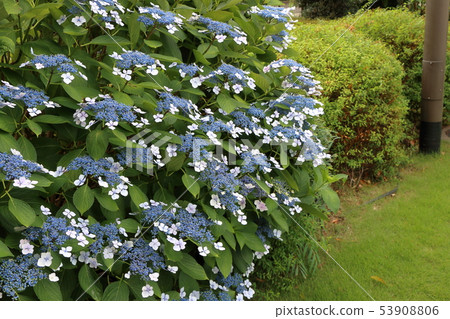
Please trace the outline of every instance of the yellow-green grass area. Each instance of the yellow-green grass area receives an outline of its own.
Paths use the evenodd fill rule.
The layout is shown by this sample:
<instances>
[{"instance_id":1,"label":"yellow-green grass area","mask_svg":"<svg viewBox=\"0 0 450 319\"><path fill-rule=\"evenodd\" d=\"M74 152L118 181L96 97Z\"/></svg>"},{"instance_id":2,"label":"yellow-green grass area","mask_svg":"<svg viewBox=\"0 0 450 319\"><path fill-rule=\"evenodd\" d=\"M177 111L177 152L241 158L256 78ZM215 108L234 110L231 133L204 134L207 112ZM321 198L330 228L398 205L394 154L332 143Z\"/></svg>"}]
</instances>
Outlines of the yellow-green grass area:
<instances>
[{"instance_id":1,"label":"yellow-green grass area","mask_svg":"<svg viewBox=\"0 0 450 319\"><path fill-rule=\"evenodd\" d=\"M340 213L331 217L326 230L328 241L327 252L376 300L450 300L450 143L443 142L440 155L415 155L410 166L402 171L399 178L391 182L365 186L356 192L346 191L342 198L342 209ZM322 266L311 279L296 283L292 292L282 297L282 300L372 300L330 257L322 253ZM363 204L393 189L397 186L398 190L394 196L387 196L369 204Z\"/></svg>"}]
</instances>

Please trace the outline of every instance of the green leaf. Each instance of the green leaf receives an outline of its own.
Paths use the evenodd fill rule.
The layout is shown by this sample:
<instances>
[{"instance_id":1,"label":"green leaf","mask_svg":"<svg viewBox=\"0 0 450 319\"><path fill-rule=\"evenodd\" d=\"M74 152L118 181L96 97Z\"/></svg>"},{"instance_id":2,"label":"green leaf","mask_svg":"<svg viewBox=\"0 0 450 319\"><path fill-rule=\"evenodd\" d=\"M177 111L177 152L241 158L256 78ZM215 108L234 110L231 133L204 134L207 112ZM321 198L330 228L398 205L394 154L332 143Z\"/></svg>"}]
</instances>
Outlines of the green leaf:
<instances>
[{"instance_id":1,"label":"green leaf","mask_svg":"<svg viewBox=\"0 0 450 319\"><path fill-rule=\"evenodd\" d=\"M183 183L188 191L195 197L200 193L200 186L194 178L189 175L190 174L185 173L182 178Z\"/></svg>"},{"instance_id":2,"label":"green leaf","mask_svg":"<svg viewBox=\"0 0 450 319\"><path fill-rule=\"evenodd\" d=\"M38 136L42 133L42 129L41 126L32 120L31 119L27 119L26 122L27 125L30 130Z\"/></svg>"},{"instance_id":3,"label":"green leaf","mask_svg":"<svg viewBox=\"0 0 450 319\"><path fill-rule=\"evenodd\" d=\"M193 257L187 254L183 254L183 258L179 261L178 260L178 264L181 270L191 277L198 280L207 280L208 278L202 266L199 264L197 262Z\"/></svg>"},{"instance_id":4,"label":"green leaf","mask_svg":"<svg viewBox=\"0 0 450 319\"><path fill-rule=\"evenodd\" d=\"M21 224L28 227L32 225L36 218L36 215L32 207L27 203L21 200L14 198L10 198L9 202L8 203L8 208L10 211Z\"/></svg>"},{"instance_id":5,"label":"green leaf","mask_svg":"<svg viewBox=\"0 0 450 319\"><path fill-rule=\"evenodd\" d=\"M0 258L5 257L13 256L13 255L9 249L4 242L0 240Z\"/></svg>"},{"instance_id":6,"label":"green leaf","mask_svg":"<svg viewBox=\"0 0 450 319\"><path fill-rule=\"evenodd\" d=\"M260 74L252 72L250 76L255 80L255 84L262 90L265 92L266 92L270 89L271 83L270 78L265 75Z\"/></svg>"},{"instance_id":7,"label":"green leaf","mask_svg":"<svg viewBox=\"0 0 450 319\"><path fill-rule=\"evenodd\" d=\"M254 182L265 192L268 194L270 194L270 189L264 182L253 177L251 177Z\"/></svg>"},{"instance_id":8,"label":"green leaf","mask_svg":"<svg viewBox=\"0 0 450 319\"><path fill-rule=\"evenodd\" d=\"M87 183L86 184L76 190L73 196L73 203L80 213L82 214L85 212L93 205L94 201L94 194L93 192L89 187Z\"/></svg>"},{"instance_id":9,"label":"green leaf","mask_svg":"<svg viewBox=\"0 0 450 319\"><path fill-rule=\"evenodd\" d=\"M286 219L286 213L284 212L280 209L275 209L271 211L269 211L269 214L280 227L282 231L286 232L289 230L289 226Z\"/></svg>"},{"instance_id":10,"label":"green leaf","mask_svg":"<svg viewBox=\"0 0 450 319\"><path fill-rule=\"evenodd\" d=\"M197 62L205 65L209 65L211 64L203 55L200 51L194 49L193 51L195 58Z\"/></svg>"},{"instance_id":11,"label":"green leaf","mask_svg":"<svg viewBox=\"0 0 450 319\"><path fill-rule=\"evenodd\" d=\"M239 105L237 101L229 96L230 95L222 93L217 96L217 102L219 105L221 109L228 113L230 113L234 111Z\"/></svg>"},{"instance_id":12,"label":"green leaf","mask_svg":"<svg viewBox=\"0 0 450 319\"><path fill-rule=\"evenodd\" d=\"M0 152L10 153L11 151L11 149L17 149L19 148L16 140L10 134L6 133L0 133Z\"/></svg>"},{"instance_id":13,"label":"green leaf","mask_svg":"<svg viewBox=\"0 0 450 319\"><path fill-rule=\"evenodd\" d=\"M15 0L2 0L3 5L7 13L11 15L12 14L18 14L22 12L22 8L19 5Z\"/></svg>"},{"instance_id":14,"label":"green leaf","mask_svg":"<svg viewBox=\"0 0 450 319\"><path fill-rule=\"evenodd\" d=\"M148 202L148 198L142 190L136 185L129 187L129 193L133 202L138 208L140 203Z\"/></svg>"},{"instance_id":15,"label":"green leaf","mask_svg":"<svg viewBox=\"0 0 450 319\"><path fill-rule=\"evenodd\" d=\"M293 190L298 191L299 191L299 188L297 183L290 173L285 170L280 170L279 172L282 176L283 178Z\"/></svg>"},{"instance_id":16,"label":"green leaf","mask_svg":"<svg viewBox=\"0 0 450 319\"><path fill-rule=\"evenodd\" d=\"M60 116L52 115L41 115L33 119L35 122L39 123L58 124L69 123L71 122L67 119Z\"/></svg>"},{"instance_id":17,"label":"green leaf","mask_svg":"<svg viewBox=\"0 0 450 319\"><path fill-rule=\"evenodd\" d=\"M131 218L127 218L120 221L120 223L118 227L122 227L124 228L126 232L135 233L136 233L140 225L136 220Z\"/></svg>"},{"instance_id":18,"label":"green leaf","mask_svg":"<svg viewBox=\"0 0 450 319\"><path fill-rule=\"evenodd\" d=\"M325 203L331 211L332 211L336 213L339 209L340 205L340 201L339 197L335 191L329 187L325 187L320 190L319 193L322 197Z\"/></svg>"},{"instance_id":19,"label":"green leaf","mask_svg":"<svg viewBox=\"0 0 450 319\"><path fill-rule=\"evenodd\" d=\"M203 14L203 16L210 18L217 21L226 22L233 18L233 13L227 11L223 11L217 10L218 11L213 11ZM239 2L242 0L236 0ZM234 0L232 1L237 1L235 0Z\"/></svg>"},{"instance_id":20,"label":"green leaf","mask_svg":"<svg viewBox=\"0 0 450 319\"><path fill-rule=\"evenodd\" d=\"M167 171L170 172L174 172L180 170L182 167L186 158L186 155L182 153L178 153L176 157L171 158L170 160L166 165Z\"/></svg>"},{"instance_id":21,"label":"green leaf","mask_svg":"<svg viewBox=\"0 0 450 319\"><path fill-rule=\"evenodd\" d=\"M302 207L303 211L310 214L314 216L316 216L322 219L326 219L327 217L325 213L313 206L308 204L300 203L299 206Z\"/></svg>"},{"instance_id":22,"label":"green leaf","mask_svg":"<svg viewBox=\"0 0 450 319\"><path fill-rule=\"evenodd\" d=\"M88 135L86 139L86 144L87 150L89 154L94 160L98 160L103 157L109 144L109 139L110 133L106 130L102 130L98 129L98 130L91 131Z\"/></svg>"},{"instance_id":23,"label":"green leaf","mask_svg":"<svg viewBox=\"0 0 450 319\"><path fill-rule=\"evenodd\" d=\"M47 187L51 185L52 185L52 181L51 181L45 177L37 174L32 174L30 178L31 180L36 181L38 182L37 186L42 187Z\"/></svg>"},{"instance_id":24,"label":"green leaf","mask_svg":"<svg viewBox=\"0 0 450 319\"><path fill-rule=\"evenodd\" d=\"M243 247L243 243L244 244L254 251L263 252L265 251L265 248L261 240L257 235L253 233L241 232L236 232L236 237L241 247Z\"/></svg>"},{"instance_id":25,"label":"green leaf","mask_svg":"<svg viewBox=\"0 0 450 319\"><path fill-rule=\"evenodd\" d=\"M127 284L121 280L112 283L107 286L103 294L103 296L102 300L105 301L128 301L129 299L129 290Z\"/></svg>"},{"instance_id":26,"label":"green leaf","mask_svg":"<svg viewBox=\"0 0 450 319\"><path fill-rule=\"evenodd\" d=\"M6 132L7 132L11 133L15 131L16 127L16 126L15 122L13 118L5 114L0 114L0 129ZM0 48L1 50L1 46Z\"/></svg>"},{"instance_id":27,"label":"green leaf","mask_svg":"<svg viewBox=\"0 0 450 319\"><path fill-rule=\"evenodd\" d=\"M133 12L135 13L130 14L127 21L128 29L130 40L132 45L135 47L139 39L140 31L140 22L138 21L137 20L139 16L137 12Z\"/></svg>"},{"instance_id":28,"label":"green leaf","mask_svg":"<svg viewBox=\"0 0 450 319\"><path fill-rule=\"evenodd\" d=\"M104 208L109 211L114 212L119 210L119 208L116 202L109 196L104 194L98 193L96 193L95 196L97 200L103 208Z\"/></svg>"},{"instance_id":29,"label":"green leaf","mask_svg":"<svg viewBox=\"0 0 450 319\"><path fill-rule=\"evenodd\" d=\"M144 42L148 47L153 48L158 48L162 46L163 45L160 41L150 40L144 40Z\"/></svg>"},{"instance_id":30,"label":"green leaf","mask_svg":"<svg viewBox=\"0 0 450 319\"><path fill-rule=\"evenodd\" d=\"M100 35L92 40L89 44L104 45L104 46L113 45L122 46L131 44L131 43L128 39L118 36Z\"/></svg>"},{"instance_id":31,"label":"green leaf","mask_svg":"<svg viewBox=\"0 0 450 319\"><path fill-rule=\"evenodd\" d=\"M86 34L88 30L82 27L78 27L71 23L68 24L64 25L64 27L63 32L69 35L76 36L82 36Z\"/></svg>"},{"instance_id":32,"label":"green leaf","mask_svg":"<svg viewBox=\"0 0 450 319\"><path fill-rule=\"evenodd\" d=\"M227 246L229 245L224 244L225 250L223 251L218 252L219 256L219 257L216 258L216 262L219 269L225 278L231 273L233 257L232 259L231 249Z\"/></svg>"},{"instance_id":33,"label":"green leaf","mask_svg":"<svg viewBox=\"0 0 450 319\"><path fill-rule=\"evenodd\" d=\"M180 270L179 277L179 289L184 288L185 292L188 294L195 290L199 291L199 285L197 281L188 275L181 271Z\"/></svg>"},{"instance_id":34,"label":"green leaf","mask_svg":"<svg viewBox=\"0 0 450 319\"><path fill-rule=\"evenodd\" d=\"M97 279L99 278L96 274L89 266L85 264L81 268L78 275L78 280L81 288L95 300L98 301L102 300L102 288L101 283Z\"/></svg>"},{"instance_id":35,"label":"green leaf","mask_svg":"<svg viewBox=\"0 0 450 319\"><path fill-rule=\"evenodd\" d=\"M197 50L202 53L203 56L207 59L215 58L219 53L219 49L215 46L214 45L210 45L210 43L204 43L200 45L199 46Z\"/></svg>"},{"instance_id":36,"label":"green leaf","mask_svg":"<svg viewBox=\"0 0 450 319\"><path fill-rule=\"evenodd\" d=\"M63 300L61 290L58 283L56 282L51 282L50 280L46 279L41 279L33 288L33 289L40 301L61 301Z\"/></svg>"},{"instance_id":37,"label":"green leaf","mask_svg":"<svg viewBox=\"0 0 450 319\"><path fill-rule=\"evenodd\" d=\"M32 161L36 161L37 157L37 154L35 148L31 142L26 138L22 136L16 141L18 142L20 151L24 158L24 159Z\"/></svg>"},{"instance_id":38,"label":"green leaf","mask_svg":"<svg viewBox=\"0 0 450 319\"><path fill-rule=\"evenodd\" d=\"M67 94L73 99L78 102L82 102L85 97L90 97L92 98L97 96L101 93L99 91L93 88L88 87L84 87L71 85L66 85L64 84L62 85Z\"/></svg>"}]
</instances>

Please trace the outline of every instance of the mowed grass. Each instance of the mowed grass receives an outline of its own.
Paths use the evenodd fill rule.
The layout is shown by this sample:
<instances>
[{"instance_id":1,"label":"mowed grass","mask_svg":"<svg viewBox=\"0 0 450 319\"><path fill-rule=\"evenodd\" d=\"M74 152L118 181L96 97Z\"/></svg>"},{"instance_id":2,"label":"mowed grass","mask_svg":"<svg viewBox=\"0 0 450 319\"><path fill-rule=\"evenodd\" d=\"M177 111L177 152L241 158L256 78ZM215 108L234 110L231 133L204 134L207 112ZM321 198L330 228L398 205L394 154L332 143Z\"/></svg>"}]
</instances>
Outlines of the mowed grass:
<instances>
[{"instance_id":1,"label":"mowed grass","mask_svg":"<svg viewBox=\"0 0 450 319\"><path fill-rule=\"evenodd\" d=\"M375 300L450 300L450 143L444 142L439 155L416 155L411 166L403 170L399 179L392 182L365 186L359 192L343 195L342 211L337 215L332 217L326 232L328 239L328 252ZM282 300L370 300L369 296L329 257L323 253L321 267L312 278L297 285L290 294L283 296ZM395 196L389 196L367 205L362 204L393 189L398 183L398 190Z\"/></svg>"}]
</instances>

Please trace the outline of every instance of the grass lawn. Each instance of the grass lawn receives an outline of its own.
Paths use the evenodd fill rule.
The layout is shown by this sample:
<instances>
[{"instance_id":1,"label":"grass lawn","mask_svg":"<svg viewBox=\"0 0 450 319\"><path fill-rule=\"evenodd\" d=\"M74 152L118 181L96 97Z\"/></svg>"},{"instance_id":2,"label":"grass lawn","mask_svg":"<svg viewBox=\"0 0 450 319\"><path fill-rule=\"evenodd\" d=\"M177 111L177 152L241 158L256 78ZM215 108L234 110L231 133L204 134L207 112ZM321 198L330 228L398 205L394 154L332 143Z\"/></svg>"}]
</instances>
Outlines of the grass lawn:
<instances>
[{"instance_id":1,"label":"grass lawn","mask_svg":"<svg viewBox=\"0 0 450 319\"><path fill-rule=\"evenodd\" d=\"M392 182L366 186L356 193L349 193L342 196L342 211L337 215L332 217L326 232L329 254L376 300L450 300L450 143L444 141L440 155L415 156L411 166L403 170L400 178ZM297 285L290 294L282 296L281 300L370 300L369 296L327 256L323 252L321 267L311 279ZM369 204L362 205L368 201L395 188L398 184L398 190L395 196L389 196Z\"/></svg>"}]
</instances>

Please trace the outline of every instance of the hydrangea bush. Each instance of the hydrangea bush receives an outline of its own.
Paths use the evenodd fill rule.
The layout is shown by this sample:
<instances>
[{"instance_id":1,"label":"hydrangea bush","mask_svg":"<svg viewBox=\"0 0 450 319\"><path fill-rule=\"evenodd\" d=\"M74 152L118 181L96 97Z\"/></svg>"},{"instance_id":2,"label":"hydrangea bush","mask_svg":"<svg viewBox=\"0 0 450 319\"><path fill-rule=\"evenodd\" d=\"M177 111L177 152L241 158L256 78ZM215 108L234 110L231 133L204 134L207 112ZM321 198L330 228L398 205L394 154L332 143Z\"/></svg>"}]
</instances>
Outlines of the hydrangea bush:
<instances>
[{"instance_id":1,"label":"hydrangea bush","mask_svg":"<svg viewBox=\"0 0 450 319\"><path fill-rule=\"evenodd\" d=\"M326 161L329 157L320 139L322 128L317 120L323 111L315 97L319 94L320 87L307 68L287 58L292 20L289 9L277 7L275 1L191 1L63 0L45 1L7 0L0 4L1 75L0 102L0 296L5 300L242 300L252 298L255 292L249 278L256 260L269 253L271 240L281 240L297 214L320 216L329 208L336 210L340 201L328 185L339 178L328 176Z\"/></svg>"}]
</instances>

